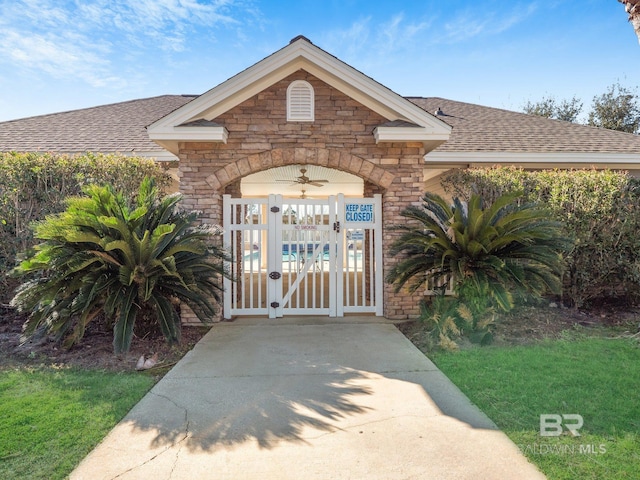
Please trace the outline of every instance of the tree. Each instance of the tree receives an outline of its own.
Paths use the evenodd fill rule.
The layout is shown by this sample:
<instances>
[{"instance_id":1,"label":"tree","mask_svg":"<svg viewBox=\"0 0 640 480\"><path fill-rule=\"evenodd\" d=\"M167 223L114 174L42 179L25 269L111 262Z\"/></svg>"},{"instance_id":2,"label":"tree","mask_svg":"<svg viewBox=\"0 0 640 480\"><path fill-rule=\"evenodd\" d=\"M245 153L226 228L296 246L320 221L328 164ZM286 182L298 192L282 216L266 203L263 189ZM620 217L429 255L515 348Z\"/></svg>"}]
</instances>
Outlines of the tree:
<instances>
[{"instance_id":1,"label":"tree","mask_svg":"<svg viewBox=\"0 0 640 480\"><path fill-rule=\"evenodd\" d=\"M555 98L550 96L551 97L543 97L541 100L534 103L529 100L527 102L523 107L523 112L527 114L540 116L547 118L553 118L556 108L556 103Z\"/></svg>"},{"instance_id":2,"label":"tree","mask_svg":"<svg viewBox=\"0 0 640 480\"><path fill-rule=\"evenodd\" d=\"M218 280L226 274L222 260L228 256L221 248L208 244L212 234L220 234L219 230L193 226L198 214L178 210L179 195L161 197L153 181L145 179L141 185L135 202L128 202L110 186L92 185L84 188L86 197L70 197L66 210L39 223L35 229L35 237L42 241L16 269L17 273L32 277L18 289L12 303L19 311L31 313L24 326L25 338L53 333L69 347L81 340L87 324L98 317L113 329L115 353L126 352L130 347L137 318L160 330L170 344L179 341L181 324L177 308L181 302L189 306L201 320L208 321L215 312L214 301L218 301L221 288Z\"/></svg>"},{"instance_id":3,"label":"tree","mask_svg":"<svg viewBox=\"0 0 640 480\"><path fill-rule=\"evenodd\" d=\"M593 100L592 109L588 117L588 124L594 126L631 133L638 133L640 130L640 105L637 93L616 83L610 86L607 92L599 96L595 96Z\"/></svg>"},{"instance_id":4,"label":"tree","mask_svg":"<svg viewBox=\"0 0 640 480\"><path fill-rule=\"evenodd\" d=\"M552 96L548 97L543 97L541 101L535 102L527 101L523 108L524 113L560 120L571 122L576 122L578 116L581 112L584 104L574 96L570 99L564 99L559 102Z\"/></svg>"},{"instance_id":5,"label":"tree","mask_svg":"<svg viewBox=\"0 0 640 480\"><path fill-rule=\"evenodd\" d=\"M570 99L565 99L561 101L557 107L555 115L556 119L573 123L577 121L577 117L581 112L583 107L583 103L578 99L575 96Z\"/></svg>"},{"instance_id":6,"label":"tree","mask_svg":"<svg viewBox=\"0 0 640 480\"><path fill-rule=\"evenodd\" d=\"M561 253L568 247L559 223L551 220L548 212L532 204L517 204L518 193L503 194L493 204L484 206L482 197L473 194L466 205L457 198L450 204L437 194L425 193L421 206L410 206L400 213L408 222L393 228L402 234L391 246L391 254L401 258L388 274L387 281L394 284L397 292L406 284L410 291L415 291L430 281L436 283L451 276L454 280L454 292L472 304L477 298L490 298L501 310L510 310L514 305L512 292L540 295L548 291L559 293L564 262Z\"/></svg>"},{"instance_id":7,"label":"tree","mask_svg":"<svg viewBox=\"0 0 640 480\"><path fill-rule=\"evenodd\" d=\"M629 21L631 22L640 42L640 0L618 0L625 5L625 9L629 16Z\"/></svg>"},{"instance_id":8,"label":"tree","mask_svg":"<svg viewBox=\"0 0 640 480\"><path fill-rule=\"evenodd\" d=\"M599 96L595 96L587 120L587 124L594 126L631 133L638 133L640 129L640 98L634 90L623 87L618 82L608 87L607 92ZM576 122L578 116L582 110L583 106L582 102L575 97L558 101L552 96L548 96L537 102L528 101L523 107L523 113L572 122Z\"/></svg>"}]
</instances>

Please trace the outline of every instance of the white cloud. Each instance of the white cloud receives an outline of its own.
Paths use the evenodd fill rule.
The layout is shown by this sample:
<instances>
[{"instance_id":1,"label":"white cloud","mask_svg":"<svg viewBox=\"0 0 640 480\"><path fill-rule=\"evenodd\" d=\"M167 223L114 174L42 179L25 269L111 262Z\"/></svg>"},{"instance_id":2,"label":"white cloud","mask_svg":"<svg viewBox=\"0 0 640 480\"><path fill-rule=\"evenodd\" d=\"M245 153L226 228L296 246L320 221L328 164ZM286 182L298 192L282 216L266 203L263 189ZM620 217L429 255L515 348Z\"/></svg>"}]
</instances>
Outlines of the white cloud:
<instances>
[{"instance_id":1,"label":"white cloud","mask_svg":"<svg viewBox=\"0 0 640 480\"><path fill-rule=\"evenodd\" d=\"M409 23L405 21L403 12L393 16L389 22L381 25L379 32L378 39L379 47L384 50L390 52L400 49L408 49L415 41L418 36L429 28L431 22L423 21L416 23Z\"/></svg>"},{"instance_id":2,"label":"white cloud","mask_svg":"<svg viewBox=\"0 0 640 480\"><path fill-rule=\"evenodd\" d=\"M61 2L57 0L0 0L0 62L8 63L56 77L76 77L95 87L107 86L116 87L126 84L120 63L125 54L128 58L142 58L148 55L170 55L188 48L186 37L196 29L205 27L209 30L221 26L239 27L246 0L98 0L88 1L78 0Z\"/></svg>"},{"instance_id":3,"label":"white cloud","mask_svg":"<svg viewBox=\"0 0 640 480\"><path fill-rule=\"evenodd\" d=\"M358 56L370 43L370 28L371 16L357 20L352 23L348 29L342 30L336 30L329 33L326 39L327 46L326 49L332 52L343 52L341 56L349 57Z\"/></svg>"},{"instance_id":4,"label":"white cloud","mask_svg":"<svg viewBox=\"0 0 640 480\"><path fill-rule=\"evenodd\" d=\"M527 18L536 12L538 8L537 2L528 4L517 4L513 6L505 14L503 9L499 11L490 9L478 10L466 9L451 20L443 25L443 34L439 41L454 43L468 40L475 37L484 35L487 36L500 34L523 22Z\"/></svg>"},{"instance_id":5,"label":"white cloud","mask_svg":"<svg viewBox=\"0 0 640 480\"><path fill-rule=\"evenodd\" d=\"M327 45L326 49L334 53L349 62L354 60L361 65L371 65L383 61L388 62L391 56L411 51L418 44L422 41L420 37L426 33L431 23L425 19L415 22L407 21L403 12L399 12L384 21L376 23L371 16L355 21L347 29L331 31L323 43Z\"/></svg>"},{"instance_id":6,"label":"white cloud","mask_svg":"<svg viewBox=\"0 0 640 480\"><path fill-rule=\"evenodd\" d=\"M205 3L193 0L98 0L88 4L82 4L78 6L78 12L92 24L107 28L113 28L135 38L142 39L149 37L158 42L161 47L168 50L182 50L185 37L184 31L191 26L235 25L238 21L224 11L232 7L233 3L227 0Z\"/></svg>"},{"instance_id":7,"label":"white cloud","mask_svg":"<svg viewBox=\"0 0 640 480\"><path fill-rule=\"evenodd\" d=\"M8 2L2 4L3 9L8 8L3 12L3 16L7 15L12 16L23 16L43 27L51 26L56 27L62 24L66 23L68 17L65 11L54 2L49 0L24 0L21 2Z\"/></svg>"},{"instance_id":8,"label":"white cloud","mask_svg":"<svg viewBox=\"0 0 640 480\"><path fill-rule=\"evenodd\" d=\"M0 56L6 57L11 61L30 69L42 71L56 78L69 77L76 77L95 87L104 87L107 81L109 62L100 56L99 52L104 51L106 47L95 44L88 47L84 39L72 34L58 37L50 35L32 34L27 36L18 31L5 30L0 39Z\"/></svg>"}]
</instances>

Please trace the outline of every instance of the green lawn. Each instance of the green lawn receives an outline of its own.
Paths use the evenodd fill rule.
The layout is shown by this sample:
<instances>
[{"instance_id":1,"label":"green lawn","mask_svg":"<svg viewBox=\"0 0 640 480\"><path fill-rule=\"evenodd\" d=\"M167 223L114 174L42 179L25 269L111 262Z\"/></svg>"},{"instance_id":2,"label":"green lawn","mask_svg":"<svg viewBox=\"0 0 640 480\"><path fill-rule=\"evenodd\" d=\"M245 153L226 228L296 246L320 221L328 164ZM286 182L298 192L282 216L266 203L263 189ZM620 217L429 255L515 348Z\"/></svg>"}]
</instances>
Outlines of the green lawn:
<instances>
[{"instance_id":1,"label":"green lawn","mask_svg":"<svg viewBox=\"0 0 640 480\"><path fill-rule=\"evenodd\" d=\"M151 387L155 380L150 376L139 374L128 374L46 367L34 368L22 367L0 370L0 456L0 479L61 479L67 477L72 470Z\"/></svg>"},{"instance_id":2,"label":"green lawn","mask_svg":"<svg viewBox=\"0 0 640 480\"><path fill-rule=\"evenodd\" d=\"M576 340L549 340L529 346L475 348L451 353L440 352L429 355L440 369L516 443L532 462L551 479L637 479L640 471L640 345L636 339L583 338ZM585 422L579 432L582 436L574 437L566 432L560 437L540 436L540 414L580 414Z\"/></svg>"}]
</instances>

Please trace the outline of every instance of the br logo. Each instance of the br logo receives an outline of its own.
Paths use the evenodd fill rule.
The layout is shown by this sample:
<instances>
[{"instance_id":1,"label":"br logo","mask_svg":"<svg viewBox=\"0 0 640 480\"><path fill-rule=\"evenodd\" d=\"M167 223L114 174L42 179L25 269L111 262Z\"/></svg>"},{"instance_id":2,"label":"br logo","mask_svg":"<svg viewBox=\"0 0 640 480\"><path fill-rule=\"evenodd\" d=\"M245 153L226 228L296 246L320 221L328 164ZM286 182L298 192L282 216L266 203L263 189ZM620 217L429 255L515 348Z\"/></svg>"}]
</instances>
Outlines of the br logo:
<instances>
[{"instance_id":1,"label":"br logo","mask_svg":"<svg viewBox=\"0 0 640 480\"><path fill-rule=\"evenodd\" d=\"M581 435L578 431L583 425L583 417L578 414L540 414L540 436L547 437L561 436L565 428L574 437Z\"/></svg>"}]
</instances>

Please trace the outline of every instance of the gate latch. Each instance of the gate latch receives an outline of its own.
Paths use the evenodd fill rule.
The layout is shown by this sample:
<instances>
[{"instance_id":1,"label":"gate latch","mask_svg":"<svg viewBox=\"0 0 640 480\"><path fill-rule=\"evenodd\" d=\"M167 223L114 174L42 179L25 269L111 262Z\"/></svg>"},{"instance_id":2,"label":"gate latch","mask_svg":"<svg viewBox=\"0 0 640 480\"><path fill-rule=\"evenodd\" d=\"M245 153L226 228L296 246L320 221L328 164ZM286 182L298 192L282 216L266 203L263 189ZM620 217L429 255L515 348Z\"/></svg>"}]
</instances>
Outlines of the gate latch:
<instances>
[{"instance_id":1,"label":"gate latch","mask_svg":"<svg viewBox=\"0 0 640 480\"><path fill-rule=\"evenodd\" d=\"M272 206L270 210L270 211L274 213L278 213L280 211L279 207L275 206Z\"/></svg>"},{"instance_id":2,"label":"gate latch","mask_svg":"<svg viewBox=\"0 0 640 480\"><path fill-rule=\"evenodd\" d=\"M277 302L273 302L269 305L273 308L277 308L281 305Z\"/></svg>"},{"instance_id":3,"label":"gate latch","mask_svg":"<svg viewBox=\"0 0 640 480\"><path fill-rule=\"evenodd\" d=\"M281 276L280 272L273 271L275 272L269 272L269 278L273 280L277 280L281 278Z\"/></svg>"},{"instance_id":4,"label":"gate latch","mask_svg":"<svg viewBox=\"0 0 640 480\"><path fill-rule=\"evenodd\" d=\"M333 230L337 232L338 234L340 231L340 222L334 222L333 226Z\"/></svg>"}]
</instances>

